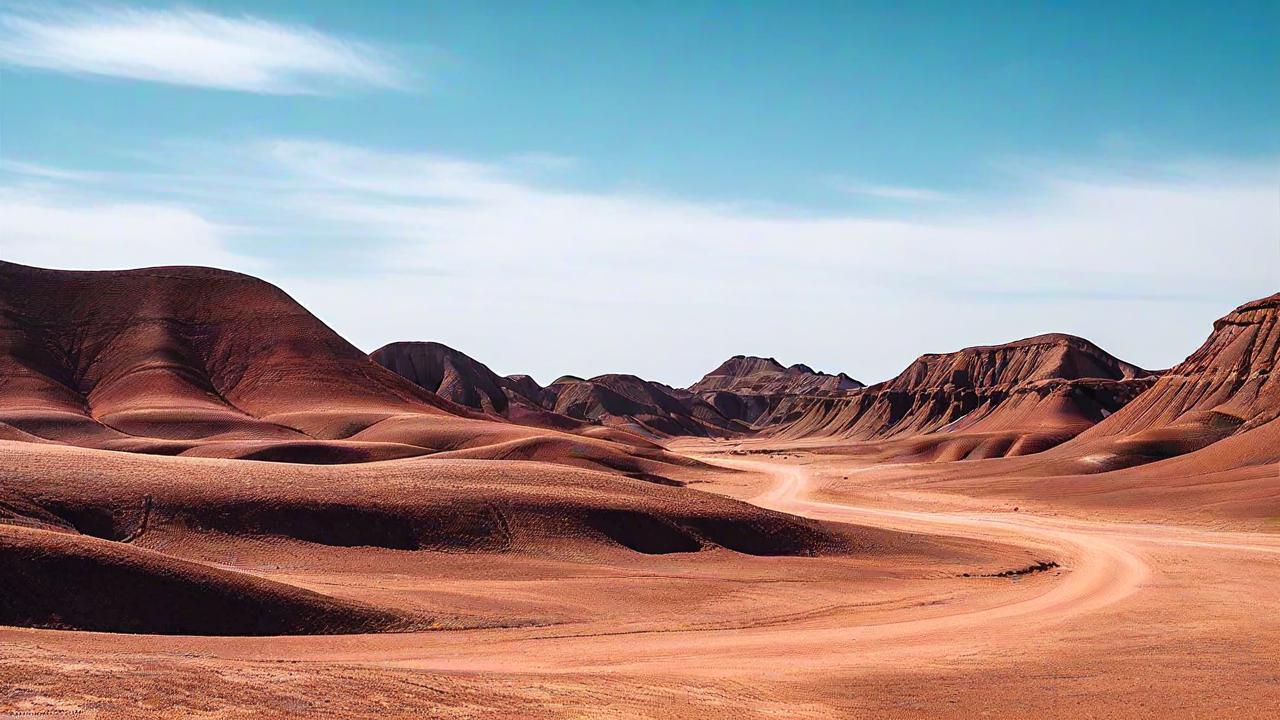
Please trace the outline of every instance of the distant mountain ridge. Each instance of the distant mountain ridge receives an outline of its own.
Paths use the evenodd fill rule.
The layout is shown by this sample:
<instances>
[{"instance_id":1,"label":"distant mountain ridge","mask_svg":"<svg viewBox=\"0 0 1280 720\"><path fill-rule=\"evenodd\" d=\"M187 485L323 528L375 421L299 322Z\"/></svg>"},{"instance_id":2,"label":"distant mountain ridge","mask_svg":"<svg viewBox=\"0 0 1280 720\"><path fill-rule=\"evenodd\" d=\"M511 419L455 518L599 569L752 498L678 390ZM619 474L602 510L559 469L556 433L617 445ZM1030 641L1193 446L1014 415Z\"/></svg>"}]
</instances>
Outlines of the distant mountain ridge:
<instances>
[{"instance_id":1,"label":"distant mountain ridge","mask_svg":"<svg viewBox=\"0 0 1280 720\"><path fill-rule=\"evenodd\" d=\"M833 398L797 397L779 407L774 414L757 423L779 438L827 437L844 441L884 441L899 438L922 438L902 448L903 455L943 459L976 458L1036 453L1070 438L1114 412L1151 384L1153 373L1113 357L1087 340L1066 334L1047 334L999 345L971 347L949 353L931 353L920 356L894 379Z\"/></svg>"},{"instance_id":2,"label":"distant mountain ridge","mask_svg":"<svg viewBox=\"0 0 1280 720\"><path fill-rule=\"evenodd\" d=\"M526 424L570 427L592 424L619 429L651 437L694 436L727 436L746 431L747 427L728 418L693 393L625 374L608 374L586 379L566 374L543 388L527 375L500 376L460 351L432 342L394 342L373 352L371 359L416 384L461 405Z\"/></svg>"},{"instance_id":3,"label":"distant mountain ridge","mask_svg":"<svg viewBox=\"0 0 1280 720\"><path fill-rule=\"evenodd\" d=\"M1160 374L1115 358L1084 338L1054 332L1008 343L921 355L892 380L866 387L845 373L830 374L757 356L734 355L688 388L675 388L621 372L586 378L567 375L544 387L526 375L502 376L461 352L435 342L393 343L365 356L276 287L252 277L214 269L174 267L112 272L55 271L0 262L0 439L139 452L316 463L357 462L432 454L532 459L622 470L635 477L661 478L661 464L684 461L661 451L661 440L686 436L740 440L755 437L862 448L882 458L938 461L1030 455L1062 446L1062 456L1087 446L1098 467L1121 467L1189 454L1228 438L1266 436L1280 416L1280 393L1273 373L1280 346L1280 293L1243 304L1217 321L1206 343L1182 363Z\"/></svg>"},{"instance_id":4,"label":"distant mountain ridge","mask_svg":"<svg viewBox=\"0 0 1280 720\"><path fill-rule=\"evenodd\" d=\"M827 438L842 442L881 441L896 438L929 437L907 449L907 454L935 457L987 457L1038 452L1073 437L1123 406L1153 382L1154 374L1112 356L1088 341L1071 335L1047 334L1004 344L922 355L894 379L868 388L844 373L826 374L799 363L788 367L771 358L743 355L733 356L685 390L624 374L607 374L588 379L565 375L544 388L525 375L502 378L457 351L432 344L436 364L404 376L450 399L483 411L512 415L499 406L535 407L555 416L620 429L654 438L686 436L745 437L761 434L783 439ZM385 348L374 353L374 359L400 372ZM454 387L459 378L480 376L477 387ZM525 415L525 422L545 422L547 418Z\"/></svg>"},{"instance_id":5,"label":"distant mountain ridge","mask_svg":"<svg viewBox=\"0 0 1280 720\"><path fill-rule=\"evenodd\" d=\"M700 393L726 391L742 394L764 395L836 392L864 387L862 383L842 373L832 375L816 371L806 365L798 363L789 367L784 366L775 359L742 355L735 355L688 388L691 392Z\"/></svg>"},{"instance_id":6,"label":"distant mountain ridge","mask_svg":"<svg viewBox=\"0 0 1280 720\"><path fill-rule=\"evenodd\" d=\"M754 426L761 418L775 411L777 407L789 397L804 395L833 395L863 387L862 383L842 373L832 375L816 371L806 365L798 363L789 367L784 366L774 358L742 355L735 355L689 387L690 391L696 393L726 417Z\"/></svg>"}]
</instances>

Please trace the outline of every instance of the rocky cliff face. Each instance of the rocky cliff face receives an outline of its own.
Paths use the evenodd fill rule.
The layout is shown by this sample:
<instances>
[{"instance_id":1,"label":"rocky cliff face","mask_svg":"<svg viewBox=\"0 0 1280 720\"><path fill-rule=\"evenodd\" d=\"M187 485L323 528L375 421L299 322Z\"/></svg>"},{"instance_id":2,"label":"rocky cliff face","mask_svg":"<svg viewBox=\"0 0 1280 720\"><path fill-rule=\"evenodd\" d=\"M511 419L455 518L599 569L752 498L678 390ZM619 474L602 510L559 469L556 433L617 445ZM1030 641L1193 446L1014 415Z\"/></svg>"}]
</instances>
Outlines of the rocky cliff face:
<instances>
[{"instance_id":1,"label":"rocky cliff face","mask_svg":"<svg viewBox=\"0 0 1280 720\"><path fill-rule=\"evenodd\" d=\"M774 359L739 355L731 358L688 388L691 392L700 393L726 391L742 395L766 395L835 392L858 388L864 385L842 373L833 375L816 371L801 363L786 367Z\"/></svg>"},{"instance_id":2,"label":"rocky cliff face","mask_svg":"<svg viewBox=\"0 0 1280 720\"><path fill-rule=\"evenodd\" d=\"M522 374L507 375L499 381L507 391L528 399L540 406L544 406L549 401L549 397L545 389L534 380L531 376Z\"/></svg>"},{"instance_id":3,"label":"rocky cliff face","mask_svg":"<svg viewBox=\"0 0 1280 720\"><path fill-rule=\"evenodd\" d=\"M1109 444L1114 456L1109 462L1133 464L1191 452L1217 442L1276 422L1280 414L1280 384L1274 372L1280 352L1280 293L1242 305L1213 324L1213 331L1202 346L1181 363L1163 374L1148 391L1079 437L1071 446Z\"/></svg>"},{"instance_id":4,"label":"rocky cliff face","mask_svg":"<svg viewBox=\"0 0 1280 720\"><path fill-rule=\"evenodd\" d=\"M966 458L1037 452L1067 440L1122 407L1152 383L1150 372L1114 358L1083 338L1052 333L1002 345L967 348L953 353L923 355L891 381L833 397L791 396L755 424L783 437L829 437L844 440L873 441L929 435L982 436L976 445L971 437L963 443ZM943 452L948 458L958 451L927 442L929 452Z\"/></svg>"},{"instance_id":5,"label":"rocky cliff face","mask_svg":"<svg viewBox=\"0 0 1280 720\"><path fill-rule=\"evenodd\" d=\"M731 358L688 388L729 418L750 424L777 408L786 398L801 395L832 395L863 387L862 383L842 373L833 375L816 371L806 365L798 364L787 367L772 358L739 355Z\"/></svg>"},{"instance_id":6,"label":"rocky cliff face","mask_svg":"<svg viewBox=\"0 0 1280 720\"><path fill-rule=\"evenodd\" d=\"M744 431L746 427L727 418L696 394L625 374L607 374L587 379L565 375L544 388L527 375L501 377L470 356L435 342L397 342L373 352L371 359L418 385L460 405L504 417L523 424L578 431L589 425L619 428L650 437L692 436L724 436Z\"/></svg>"},{"instance_id":7,"label":"rocky cliff face","mask_svg":"<svg viewBox=\"0 0 1280 720\"><path fill-rule=\"evenodd\" d=\"M909 459L955 460L1037 453L1069 442L1068 449L1107 440L1115 449L1088 455L1106 459L1105 467L1141 463L1185 453L1275 421L1280 411L1280 392L1272 375L1280 339L1277 321L1280 294L1246 304L1218 321L1204 346L1162 376L1117 359L1083 338L1051 333L1001 345L970 347L955 352L922 355L891 381L865 388L847 376L818 373L803 365L787 367L770 358L735 356L685 391L621 374L585 379L566 375L544 389L525 375L502 379L462 354L434 349L429 372L418 371L424 386L468 407L502 413L502 402L559 418L625 429L652 437L691 435L728 437L762 433L785 439L826 438L835 442L878 443L888 455ZM545 423L548 417L534 416L531 423Z\"/></svg>"}]
</instances>

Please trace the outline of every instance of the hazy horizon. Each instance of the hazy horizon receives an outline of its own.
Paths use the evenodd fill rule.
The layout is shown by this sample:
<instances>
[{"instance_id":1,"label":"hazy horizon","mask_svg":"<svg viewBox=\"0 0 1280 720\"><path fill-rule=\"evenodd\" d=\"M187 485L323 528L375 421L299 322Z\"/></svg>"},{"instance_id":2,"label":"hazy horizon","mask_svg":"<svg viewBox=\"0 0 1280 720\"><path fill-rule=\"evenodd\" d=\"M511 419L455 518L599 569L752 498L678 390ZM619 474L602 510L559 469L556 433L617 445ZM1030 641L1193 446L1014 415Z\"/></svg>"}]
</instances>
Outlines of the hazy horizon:
<instances>
[{"instance_id":1,"label":"hazy horizon","mask_svg":"<svg viewBox=\"0 0 1280 720\"><path fill-rule=\"evenodd\" d=\"M816 371L832 375L843 373L869 386L892 379L912 361L922 355L933 353L945 353L976 346L1003 344L1041 335L1062 332L1057 330L1048 330L1041 332L989 342L977 342L955 347L922 350L903 362L902 367L887 376L869 379L850 372L842 367L826 367L816 366L802 358L795 359L756 352L729 352L702 370L697 370L687 381L677 380L673 381L644 375L625 368L617 368L588 373L575 372L571 369L540 374L516 368L512 369L501 367L463 348L437 338L428 337L412 338L395 338L369 345L352 343L367 354L387 345L398 342L437 342L469 356L501 375L529 375L544 386L563 376L592 377L605 374L629 374L638 375L647 380L655 380L674 387L688 387L727 360L735 356L751 356L772 359L787 367L802 363ZM1183 355L1172 362L1160 366L1143 365L1121 356L1115 356L1121 360L1135 364L1148 370L1163 371L1176 364L1200 347L1201 341L1192 346ZM317 314L318 319L327 324L349 341L351 340L340 326L334 324L321 315ZM1222 310L1220 317L1239 306L1259 298L1249 298ZM1206 324L1205 338L1212 327L1212 320ZM292 296L288 287L276 285ZM141 267L117 269L147 269ZM44 269L77 269L76 268L51 268ZM1110 352L1107 348L1100 346L1102 350ZM1079 336L1091 341L1089 337Z\"/></svg>"}]
</instances>

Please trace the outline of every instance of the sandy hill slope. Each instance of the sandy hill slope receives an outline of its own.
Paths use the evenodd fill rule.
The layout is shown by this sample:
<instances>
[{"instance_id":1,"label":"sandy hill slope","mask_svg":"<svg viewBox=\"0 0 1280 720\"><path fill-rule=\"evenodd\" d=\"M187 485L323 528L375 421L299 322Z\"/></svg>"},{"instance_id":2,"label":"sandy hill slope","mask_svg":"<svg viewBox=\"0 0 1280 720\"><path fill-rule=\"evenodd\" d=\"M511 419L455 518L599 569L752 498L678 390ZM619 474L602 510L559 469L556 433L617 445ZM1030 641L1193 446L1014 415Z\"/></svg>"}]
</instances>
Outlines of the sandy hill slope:
<instances>
[{"instance_id":1,"label":"sandy hill slope","mask_svg":"<svg viewBox=\"0 0 1280 720\"><path fill-rule=\"evenodd\" d=\"M115 272L61 272L6 264L0 265L0 356L5 380L0 392L0 420L29 433L57 440L101 442L137 436L178 441L210 438L279 440L342 436L347 424L368 413L412 412L445 417L451 414L446 404L375 365L275 287L245 275L202 268L160 268Z\"/></svg>"},{"instance_id":2,"label":"sandy hill slope","mask_svg":"<svg viewBox=\"0 0 1280 720\"><path fill-rule=\"evenodd\" d=\"M1061 455L1087 453L1105 467L1138 464L1207 449L1224 439L1239 436L1271 437L1262 428L1275 425L1280 417L1280 382L1274 375L1280 351L1280 293L1244 304L1214 323L1212 332L1202 346L1181 363L1163 374L1152 387L1133 401L1058 450ZM1272 445L1274 459L1280 460L1280 453Z\"/></svg>"},{"instance_id":3,"label":"sandy hill slope","mask_svg":"<svg viewBox=\"0 0 1280 720\"><path fill-rule=\"evenodd\" d=\"M245 275L206 268L173 267L111 272L54 271L4 263L0 265L0 438L140 452L319 463L368 461L438 453L482 453L485 446L502 446L510 456L620 470L634 476L661 477L665 465L688 463L654 448L619 445L616 437L579 436L503 423L436 395L378 365L273 285Z\"/></svg>"},{"instance_id":4,"label":"sandy hill slope","mask_svg":"<svg viewBox=\"0 0 1280 720\"><path fill-rule=\"evenodd\" d=\"M427 553L469 568L506 555L589 562L603 554L659 555L721 549L747 556L800 556L894 553L911 539L892 533L819 523L686 488L655 485L612 474L542 463L421 458L359 465L331 466L135 454L0 440L0 582L22 587L24 592L0 594L0 624L126 632L247 635L376 632L432 628L433 616L412 605L387 607L333 597L239 570L237 557L260 557L248 569L333 563L325 572L339 573L354 558L373 565L374 573L394 575Z\"/></svg>"},{"instance_id":5,"label":"sandy hill slope","mask_svg":"<svg viewBox=\"0 0 1280 720\"><path fill-rule=\"evenodd\" d=\"M1038 454L988 459L981 462L886 465L874 473L909 486L981 496L1008 496L1012 502L1041 502L1059 506L1068 505L1099 513L1123 513L1141 519L1194 517L1211 523L1229 519L1251 522L1273 532L1280 508L1280 389L1273 374L1280 351L1280 294L1246 303L1217 321L1204 344L1183 362L1146 382L1149 386L1136 397L1073 438ZM947 433L935 433L911 438L854 444L861 454L905 456L903 447L919 446Z\"/></svg>"},{"instance_id":6,"label":"sandy hill slope","mask_svg":"<svg viewBox=\"0 0 1280 720\"><path fill-rule=\"evenodd\" d=\"M426 620L328 596L243 573L228 571L119 543L70 532L0 523L0 579L24 590L0 597L0 624L113 632L196 635L274 635L401 631L429 627Z\"/></svg>"},{"instance_id":7,"label":"sandy hill slope","mask_svg":"<svg viewBox=\"0 0 1280 720\"><path fill-rule=\"evenodd\" d=\"M1071 438L1119 409L1153 382L1152 373L1117 359L1084 339L1064 334L1047 334L1001 345L972 347L951 353L923 355L891 381L834 397L792 396L756 424L775 427L772 432L781 438L826 437L849 441L876 441L923 438L901 446L893 452L951 460L1036 453Z\"/></svg>"},{"instance_id":8,"label":"sandy hill slope","mask_svg":"<svg viewBox=\"0 0 1280 720\"><path fill-rule=\"evenodd\" d=\"M1274 532L1280 515L1280 421L1274 420L1233 434L1196 450L1159 459L1150 449L1149 439L1099 444L1094 441L1066 444L1040 455L1014 459L1022 464L1003 464L954 474L956 486L971 494L1009 493L1043 502L1074 505L1090 512L1109 513L1125 510L1139 519L1195 517L1214 524L1226 519L1255 522L1263 530Z\"/></svg>"}]
</instances>

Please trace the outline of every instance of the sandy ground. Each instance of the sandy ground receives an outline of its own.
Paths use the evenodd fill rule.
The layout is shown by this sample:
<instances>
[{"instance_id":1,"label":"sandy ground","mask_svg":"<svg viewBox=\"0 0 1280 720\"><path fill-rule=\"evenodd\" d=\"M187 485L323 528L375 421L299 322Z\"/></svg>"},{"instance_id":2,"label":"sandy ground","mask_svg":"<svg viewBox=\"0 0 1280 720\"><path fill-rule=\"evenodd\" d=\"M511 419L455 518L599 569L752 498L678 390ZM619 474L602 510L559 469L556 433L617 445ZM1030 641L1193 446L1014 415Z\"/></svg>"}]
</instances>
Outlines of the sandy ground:
<instances>
[{"instance_id":1,"label":"sandy ground","mask_svg":"<svg viewBox=\"0 0 1280 720\"><path fill-rule=\"evenodd\" d=\"M406 634L247 638L141 636L0 628L0 717L567 717L756 717L1273 718L1280 698L1280 535L1070 515L1011 508L1008 502L902 490L878 496L874 473L856 460L800 453L736 456L691 444L680 448L713 463L750 472L701 477L696 487L798 515L992 544L994 554L966 571L954 562L927 563L919 558L749 558L725 551L652 557L619 551L588 562L539 557L402 554L394 561L362 562L361 549L349 550L346 571L244 551L237 569L350 598L450 607L457 617L510 618L510 626ZM1041 560L1058 566L1024 574L1019 571ZM830 481L857 472L856 485Z\"/></svg>"}]
</instances>

